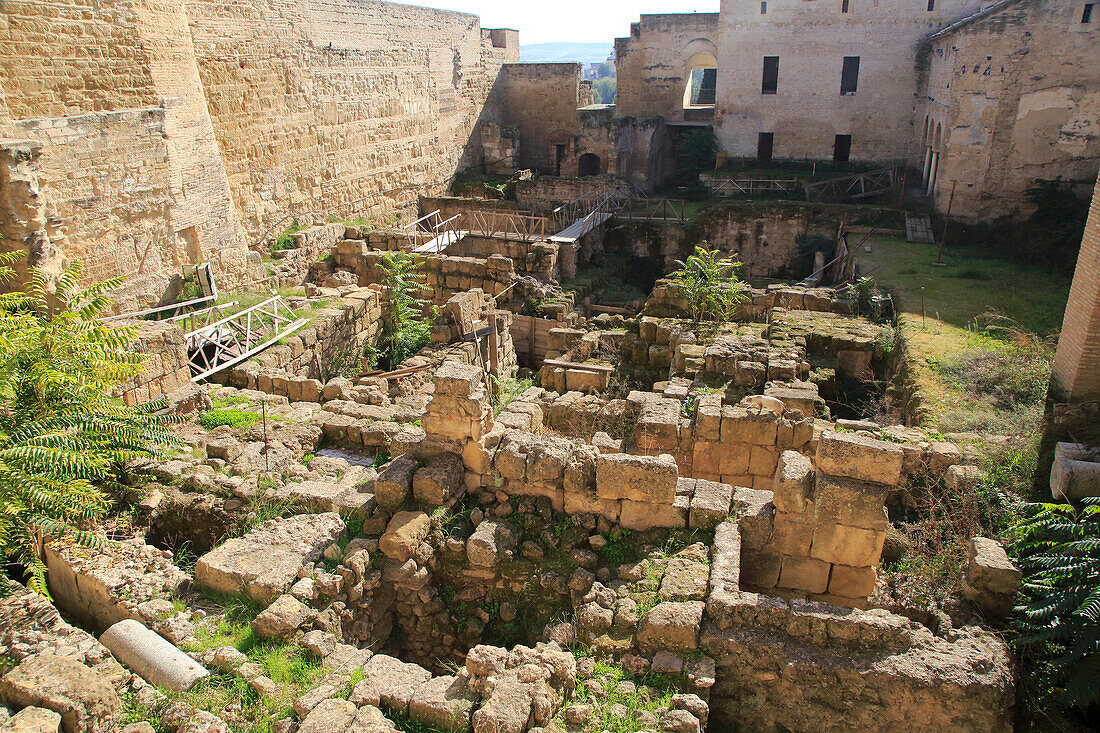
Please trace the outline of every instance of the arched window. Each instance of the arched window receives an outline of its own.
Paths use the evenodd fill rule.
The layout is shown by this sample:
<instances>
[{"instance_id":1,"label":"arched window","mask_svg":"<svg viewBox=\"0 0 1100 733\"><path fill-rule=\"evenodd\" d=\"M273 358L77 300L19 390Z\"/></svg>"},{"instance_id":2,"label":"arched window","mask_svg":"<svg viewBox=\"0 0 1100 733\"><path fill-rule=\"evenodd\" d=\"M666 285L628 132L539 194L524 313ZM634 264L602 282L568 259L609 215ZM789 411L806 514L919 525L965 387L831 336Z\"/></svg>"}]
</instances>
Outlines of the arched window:
<instances>
[{"instance_id":1,"label":"arched window","mask_svg":"<svg viewBox=\"0 0 1100 733\"><path fill-rule=\"evenodd\" d=\"M714 107L716 100L717 72L717 62L714 54L703 52L693 55L687 64L686 75L687 79L684 92L683 108Z\"/></svg>"}]
</instances>

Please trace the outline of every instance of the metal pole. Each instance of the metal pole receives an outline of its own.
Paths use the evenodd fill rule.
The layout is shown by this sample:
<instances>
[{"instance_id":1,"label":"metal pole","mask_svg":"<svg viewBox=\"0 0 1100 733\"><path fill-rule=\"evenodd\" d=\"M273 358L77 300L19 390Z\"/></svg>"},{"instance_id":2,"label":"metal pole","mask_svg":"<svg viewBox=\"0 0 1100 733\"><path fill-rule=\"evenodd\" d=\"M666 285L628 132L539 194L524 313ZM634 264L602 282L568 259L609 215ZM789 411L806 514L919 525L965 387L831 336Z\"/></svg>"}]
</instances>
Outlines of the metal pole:
<instances>
[{"instance_id":1,"label":"metal pole","mask_svg":"<svg viewBox=\"0 0 1100 733\"><path fill-rule=\"evenodd\" d=\"M934 264L942 265L942 255L945 243L948 225L954 196L957 183L958 182L953 180L951 192L949 198L949 202L945 218L943 233L941 237L941 242L937 262Z\"/></svg>"}]
</instances>

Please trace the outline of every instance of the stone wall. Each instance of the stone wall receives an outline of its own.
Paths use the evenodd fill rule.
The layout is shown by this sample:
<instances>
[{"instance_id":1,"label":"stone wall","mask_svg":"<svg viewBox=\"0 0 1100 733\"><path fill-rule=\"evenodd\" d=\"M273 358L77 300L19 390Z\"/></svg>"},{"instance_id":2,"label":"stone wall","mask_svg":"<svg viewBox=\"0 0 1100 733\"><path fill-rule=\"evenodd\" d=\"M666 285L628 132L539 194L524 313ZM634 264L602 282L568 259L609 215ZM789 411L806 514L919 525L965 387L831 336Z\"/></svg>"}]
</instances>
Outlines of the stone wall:
<instances>
[{"instance_id":1,"label":"stone wall","mask_svg":"<svg viewBox=\"0 0 1100 733\"><path fill-rule=\"evenodd\" d=\"M482 31L476 16L380 2L275 0L229 5L211 0L134 0L93 7L79 0L60 0L54 3L6 2L0 12L9 39L1 50L0 137L32 140L43 147L37 173L47 199L69 230L65 258L87 260L86 281L124 274L133 279L115 303L121 310L155 305L183 266L209 260L221 287L232 289L263 276L245 246L304 213L337 208L343 216L382 216L408 203L422 186L440 191L457 169L481 161L480 118L500 118L489 94L503 63L518 60L518 37L514 31ZM386 196L380 192L410 186L413 190Z\"/></svg>"},{"instance_id":2,"label":"stone wall","mask_svg":"<svg viewBox=\"0 0 1100 733\"><path fill-rule=\"evenodd\" d=\"M616 39L616 57L617 77L616 114L643 119L661 116L668 122L681 122L685 120L684 98L688 79L694 61L713 68L717 56L720 31L719 13L683 14L642 15L639 21L631 24L630 37Z\"/></svg>"},{"instance_id":3,"label":"stone wall","mask_svg":"<svg viewBox=\"0 0 1100 733\"><path fill-rule=\"evenodd\" d=\"M156 400L189 384L192 377L184 331L176 323L155 321L119 321L112 325L132 325L137 327L137 337L127 350L145 355L142 372L119 387L117 395L130 406Z\"/></svg>"},{"instance_id":4,"label":"stone wall","mask_svg":"<svg viewBox=\"0 0 1100 733\"><path fill-rule=\"evenodd\" d=\"M517 130L519 151L516 166L520 168L532 168L551 175L569 174L559 169L558 146L563 146L560 159L573 158L573 137L578 126L578 109L581 105L581 63L510 63L502 68L499 82L503 121Z\"/></svg>"},{"instance_id":5,"label":"stone wall","mask_svg":"<svg viewBox=\"0 0 1100 733\"><path fill-rule=\"evenodd\" d=\"M538 176L526 181L516 181L516 200L519 206L539 216L547 216L557 207L570 202L590 192L608 190L621 187L629 183L625 179L615 176L604 176L584 178L562 178L546 176Z\"/></svg>"},{"instance_id":6,"label":"stone wall","mask_svg":"<svg viewBox=\"0 0 1100 733\"><path fill-rule=\"evenodd\" d=\"M841 221L852 213L850 208L825 204L755 203L727 201L719 203L698 215L686 225L674 222L622 222L611 231L607 243L608 250L631 253L636 256L658 258L665 273L674 271L676 260L683 260L694 251L694 247L705 241L708 247L737 257L745 266L742 275L748 277L780 277L790 274L803 276L810 273L791 273L791 265L797 253L797 240L810 234L835 239Z\"/></svg>"},{"instance_id":7,"label":"stone wall","mask_svg":"<svg viewBox=\"0 0 1100 733\"><path fill-rule=\"evenodd\" d=\"M1088 196L1097 173L1100 154L1100 76L1094 64L1079 62L1094 55L1100 35L1100 18L1082 24L1083 3L1076 0L1021 0L1004 4L932 36L921 58L921 83L910 163L927 171L935 164L935 200L937 208L944 211L955 187L952 214L971 220L992 218L1030 207L1024 191L1036 179L1061 179L1078 184L1080 195Z\"/></svg>"}]
</instances>

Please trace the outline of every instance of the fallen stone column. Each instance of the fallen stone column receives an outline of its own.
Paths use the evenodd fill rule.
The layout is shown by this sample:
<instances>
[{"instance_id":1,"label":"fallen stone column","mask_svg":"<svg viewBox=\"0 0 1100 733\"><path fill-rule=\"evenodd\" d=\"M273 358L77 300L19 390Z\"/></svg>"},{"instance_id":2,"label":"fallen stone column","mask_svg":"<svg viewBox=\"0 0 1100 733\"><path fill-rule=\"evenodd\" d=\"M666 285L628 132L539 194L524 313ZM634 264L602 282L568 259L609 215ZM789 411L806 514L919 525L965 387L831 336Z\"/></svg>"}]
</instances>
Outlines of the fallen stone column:
<instances>
[{"instance_id":1,"label":"fallen stone column","mask_svg":"<svg viewBox=\"0 0 1100 733\"><path fill-rule=\"evenodd\" d=\"M209 675L208 670L168 641L139 622L131 619L126 619L111 626L100 638L100 642L109 649L116 658L147 681L159 688L165 688L178 692L189 690L196 682Z\"/></svg>"},{"instance_id":2,"label":"fallen stone column","mask_svg":"<svg viewBox=\"0 0 1100 733\"><path fill-rule=\"evenodd\" d=\"M1055 450L1055 457L1051 468L1050 483L1053 498L1069 501L1100 496L1100 460L1095 451L1090 452L1084 445L1069 443L1058 443Z\"/></svg>"}]
</instances>

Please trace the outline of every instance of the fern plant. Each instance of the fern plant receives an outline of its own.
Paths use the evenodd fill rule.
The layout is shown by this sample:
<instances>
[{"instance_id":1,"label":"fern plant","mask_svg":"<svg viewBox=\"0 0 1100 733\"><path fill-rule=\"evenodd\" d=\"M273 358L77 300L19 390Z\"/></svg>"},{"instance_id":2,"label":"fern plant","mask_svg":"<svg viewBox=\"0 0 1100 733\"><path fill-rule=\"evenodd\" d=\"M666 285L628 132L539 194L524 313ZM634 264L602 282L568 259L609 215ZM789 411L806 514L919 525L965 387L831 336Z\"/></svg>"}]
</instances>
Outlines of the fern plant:
<instances>
[{"instance_id":1,"label":"fern plant","mask_svg":"<svg viewBox=\"0 0 1100 733\"><path fill-rule=\"evenodd\" d=\"M77 285L79 265L72 265L52 284L41 272L33 272L25 290L0 295L0 549L5 565L0 567L0 592L7 587L6 562L13 562L26 568L31 588L46 594L42 544L47 537L69 534L82 544L100 544L103 538L86 528L109 508L106 490L117 486L123 464L141 456L157 455L158 447L175 441L165 425L171 418L153 415L160 403L130 409L108 395L140 369L142 356L127 350L136 335L134 327L109 326L96 319L111 304L106 293L120 284L120 279L106 281L82 290ZM0 281L13 279L12 255L0 255Z\"/></svg>"},{"instance_id":2,"label":"fern plant","mask_svg":"<svg viewBox=\"0 0 1100 733\"><path fill-rule=\"evenodd\" d=\"M688 312L697 329L703 320L725 321L731 319L737 305L747 298L747 285L740 280L739 276L744 264L729 258L723 258L718 251L699 246L686 261L676 260L677 269L669 277L679 284L687 301Z\"/></svg>"},{"instance_id":3,"label":"fern plant","mask_svg":"<svg viewBox=\"0 0 1100 733\"><path fill-rule=\"evenodd\" d=\"M427 317L424 312L426 304L419 296L424 285L419 260L408 252L392 251L383 255L380 267L388 293L381 344L389 367L394 368L408 357L416 352L430 340L432 321L435 315L434 307L430 308Z\"/></svg>"},{"instance_id":4,"label":"fern plant","mask_svg":"<svg viewBox=\"0 0 1100 733\"><path fill-rule=\"evenodd\" d=\"M1079 508L1066 504L1028 504L1023 507L1023 517L1016 525L1016 539L1013 546L1023 577L1022 591L1026 602L1017 608L1016 628L1021 633L1016 642L1041 656L1050 656L1041 669L1043 685L1067 704L1082 707L1100 702L1100 498L1083 499Z\"/></svg>"}]
</instances>

